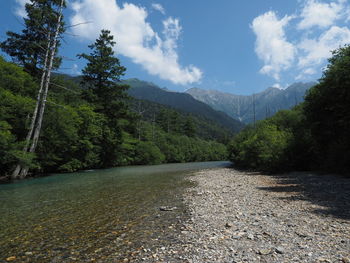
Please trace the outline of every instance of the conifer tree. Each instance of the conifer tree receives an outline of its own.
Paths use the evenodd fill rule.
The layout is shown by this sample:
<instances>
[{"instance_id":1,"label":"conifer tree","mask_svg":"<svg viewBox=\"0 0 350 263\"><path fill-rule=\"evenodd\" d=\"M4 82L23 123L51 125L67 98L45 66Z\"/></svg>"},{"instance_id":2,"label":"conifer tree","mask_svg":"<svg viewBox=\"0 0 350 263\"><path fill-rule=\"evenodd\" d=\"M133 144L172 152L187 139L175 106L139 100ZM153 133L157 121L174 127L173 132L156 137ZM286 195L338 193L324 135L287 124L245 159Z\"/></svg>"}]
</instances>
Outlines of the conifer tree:
<instances>
[{"instance_id":1,"label":"conifer tree","mask_svg":"<svg viewBox=\"0 0 350 263\"><path fill-rule=\"evenodd\" d=\"M10 31L6 33L8 37L6 40L0 43L1 49L10 56L15 62L24 67L25 71L34 77L38 79L40 78L42 71L41 69L45 67L45 59L48 45L53 38L57 23L61 2L60 0L31 0L25 6L27 17L24 18L24 28L21 33L17 33ZM61 59L55 56L53 64L53 69L57 69L61 63ZM61 19L60 34L64 33L64 24L63 19ZM57 54L57 50L60 45L60 41L58 40L55 53ZM62 6L65 7L65 0Z\"/></svg>"},{"instance_id":2,"label":"conifer tree","mask_svg":"<svg viewBox=\"0 0 350 263\"><path fill-rule=\"evenodd\" d=\"M77 57L87 59L87 66L82 70L83 76L82 84L88 87L84 95L86 100L94 104L97 112L103 114L106 118L105 124L103 128L103 140L100 142L103 150L101 153L102 167L108 167L118 165L118 160L120 160L120 154L119 149L123 141L123 133L125 129L125 122L127 126L131 118L131 114L128 109L126 101L128 97L126 90L130 87L120 83L120 78L124 75L125 67L121 66L118 58L114 54L113 47L117 43L113 41L114 37L111 35L109 30L102 30L98 39L88 47L92 50L90 54L79 54Z\"/></svg>"}]
</instances>

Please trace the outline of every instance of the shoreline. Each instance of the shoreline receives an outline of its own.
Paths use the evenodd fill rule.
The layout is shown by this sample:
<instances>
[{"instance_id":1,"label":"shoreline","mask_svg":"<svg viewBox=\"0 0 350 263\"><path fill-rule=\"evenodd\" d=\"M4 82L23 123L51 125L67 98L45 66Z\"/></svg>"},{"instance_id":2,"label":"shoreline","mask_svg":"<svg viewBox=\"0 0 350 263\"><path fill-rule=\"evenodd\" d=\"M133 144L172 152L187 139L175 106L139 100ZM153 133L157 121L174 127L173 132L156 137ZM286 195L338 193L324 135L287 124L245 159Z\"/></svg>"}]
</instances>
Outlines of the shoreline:
<instances>
[{"instance_id":1,"label":"shoreline","mask_svg":"<svg viewBox=\"0 0 350 263\"><path fill-rule=\"evenodd\" d=\"M184 201L188 207L189 219L181 228L179 234L180 242L169 247L156 249L153 254L153 259L145 262L188 262L192 263L215 262L336 262L350 263L350 179L329 175L320 175L304 172L275 175L265 175L260 173L239 171L231 168L219 168L199 171L188 179L196 183L196 187L188 189L184 195Z\"/></svg>"}]
</instances>

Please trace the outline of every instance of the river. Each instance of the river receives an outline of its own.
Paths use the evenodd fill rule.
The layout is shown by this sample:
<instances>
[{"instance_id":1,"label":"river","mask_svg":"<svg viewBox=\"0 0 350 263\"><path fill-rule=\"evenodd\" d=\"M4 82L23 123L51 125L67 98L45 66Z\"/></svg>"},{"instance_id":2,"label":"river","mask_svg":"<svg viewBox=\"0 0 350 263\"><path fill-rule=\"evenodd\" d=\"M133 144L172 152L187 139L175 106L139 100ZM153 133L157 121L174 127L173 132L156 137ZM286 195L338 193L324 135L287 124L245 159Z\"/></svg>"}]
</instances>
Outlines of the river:
<instances>
[{"instance_id":1,"label":"river","mask_svg":"<svg viewBox=\"0 0 350 263\"><path fill-rule=\"evenodd\" d=\"M83 262L87 261L108 262L118 262L141 250L164 246L173 242L177 242L176 237L179 226L186 218L186 208L182 198L183 191L192 185L186 178L198 170L229 166L230 162L203 162L199 163L173 164L150 166L141 166L123 167L101 170L87 171L68 174L59 174L40 178L30 179L11 184L0 185L0 261L27 262ZM161 206L177 207L174 211L159 211Z\"/></svg>"}]
</instances>

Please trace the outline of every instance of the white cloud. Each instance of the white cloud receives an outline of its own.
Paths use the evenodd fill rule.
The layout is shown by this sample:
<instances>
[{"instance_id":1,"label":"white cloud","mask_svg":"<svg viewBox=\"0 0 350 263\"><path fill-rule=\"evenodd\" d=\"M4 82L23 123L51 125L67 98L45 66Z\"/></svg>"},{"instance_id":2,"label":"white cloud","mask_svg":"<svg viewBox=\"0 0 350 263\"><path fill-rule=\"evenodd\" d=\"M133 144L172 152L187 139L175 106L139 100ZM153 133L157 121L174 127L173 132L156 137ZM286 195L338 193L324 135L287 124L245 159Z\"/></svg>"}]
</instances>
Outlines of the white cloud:
<instances>
[{"instance_id":1,"label":"white cloud","mask_svg":"<svg viewBox=\"0 0 350 263\"><path fill-rule=\"evenodd\" d=\"M74 75L81 75L82 74L80 70L79 71L79 66L77 64L73 64L72 68L71 69L71 74Z\"/></svg>"},{"instance_id":2,"label":"white cloud","mask_svg":"<svg viewBox=\"0 0 350 263\"><path fill-rule=\"evenodd\" d=\"M308 68L309 72L319 66L325 62L327 58L331 57L331 51L336 49L346 44L350 43L350 31L348 27L343 27L333 26L328 30L324 32L316 39L305 39L299 44L299 48L302 50L303 54L299 59L298 66L302 68Z\"/></svg>"},{"instance_id":3,"label":"white cloud","mask_svg":"<svg viewBox=\"0 0 350 263\"><path fill-rule=\"evenodd\" d=\"M15 0L17 4L17 7L15 9L15 14L20 17L26 17L26 15L25 4L31 2L28 0Z\"/></svg>"},{"instance_id":4,"label":"white cloud","mask_svg":"<svg viewBox=\"0 0 350 263\"><path fill-rule=\"evenodd\" d=\"M301 17L302 19L298 25L298 29L308 29L313 27L317 27L324 28L334 25L335 21L339 19L343 16L344 4L346 0L338 0L337 2L323 3L316 0L307 0L305 5L301 13Z\"/></svg>"},{"instance_id":5,"label":"white cloud","mask_svg":"<svg viewBox=\"0 0 350 263\"><path fill-rule=\"evenodd\" d=\"M153 3L152 6L153 9L158 11L164 15L165 15L165 10L163 6L161 4L157 3Z\"/></svg>"},{"instance_id":6,"label":"white cloud","mask_svg":"<svg viewBox=\"0 0 350 263\"><path fill-rule=\"evenodd\" d=\"M198 68L192 65L183 68L179 63L177 51L177 41L181 32L181 27L178 19L170 18L166 19L163 23L164 28L162 36L155 32L149 23L146 21L148 14L145 8L128 3L124 3L121 7L117 4L116 0L80 0L72 3L72 8L74 12L70 20L72 24L77 24L86 21L93 21L93 23L86 24L73 28L75 34L90 41L94 41L102 29L108 29L115 37L117 43L116 50L125 56L130 58L135 63L139 64L152 75L156 75L165 80L168 80L176 84L186 85L200 81L203 72Z\"/></svg>"},{"instance_id":7,"label":"white cloud","mask_svg":"<svg viewBox=\"0 0 350 263\"><path fill-rule=\"evenodd\" d=\"M317 72L315 68L307 68L303 70L296 78L295 76L295 80L302 80L311 79L309 78L317 73Z\"/></svg>"},{"instance_id":8,"label":"white cloud","mask_svg":"<svg viewBox=\"0 0 350 263\"><path fill-rule=\"evenodd\" d=\"M293 17L294 16L286 16L282 19L278 19L276 13L272 11L266 13L255 18L252 23L251 27L256 35L257 39L256 38L255 51L258 56L265 64L260 71L263 74L269 75L278 81L280 72L289 68L293 63L296 53L296 49L293 44L287 41L285 34L285 28Z\"/></svg>"},{"instance_id":9,"label":"white cloud","mask_svg":"<svg viewBox=\"0 0 350 263\"><path fill-rule=\"evenodd\" d=\"M256 42L255 51L258 57L264 62L264 66L260 70L261 73L271 76L280 83L285 79L293 76L297 80L310 80L321 74L327 63L327 59L332 56L332 51L340 47L350 43L350 28L348 22L350 22L350 4L349 0L300 0L299 3L304 3L297 12L299 15L287 15L279 20L275 12L270 11L255 18L251 26L256 36ZM290 37L293 37L293 43L287 41ZM280 79L282 71L284 74L284 78ZM289 23L292 18L294 23Z\"/></svg>"}]
</instances>

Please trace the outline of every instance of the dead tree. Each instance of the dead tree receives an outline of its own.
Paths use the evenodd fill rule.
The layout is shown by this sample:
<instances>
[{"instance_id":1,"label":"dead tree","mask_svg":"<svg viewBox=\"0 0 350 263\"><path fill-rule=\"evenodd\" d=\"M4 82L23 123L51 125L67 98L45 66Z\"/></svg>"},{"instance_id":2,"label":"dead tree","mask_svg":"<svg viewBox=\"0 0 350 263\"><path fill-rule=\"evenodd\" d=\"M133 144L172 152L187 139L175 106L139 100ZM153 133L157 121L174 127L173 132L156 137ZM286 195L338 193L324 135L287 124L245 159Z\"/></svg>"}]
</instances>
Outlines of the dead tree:
<instances>
[{"instance_id":1,"label":"dead tree","mask_svg":"<svg viewBox=\"0 0 350 263\"><path fill-rule=\"evenodd\" d=\"M45 57L42 75L35 108L33 114L31 123L26 139L26 143L24 149L24 153L34 153L36 149L38 142L41 130L48 92L51 74L53 63L55 57L58 40L60 34L62 23L63 14L64 0L61 0L59 11L57 19L57 24L54 32L48 32L48 44L46 52ZM29 167L18 164L11 176L13 180L14 179L21 178L21 179L27 177Z\"/></svg>"}]
</instances>

